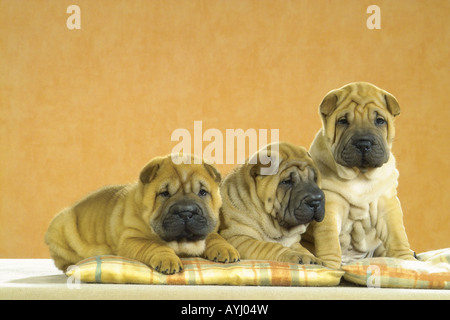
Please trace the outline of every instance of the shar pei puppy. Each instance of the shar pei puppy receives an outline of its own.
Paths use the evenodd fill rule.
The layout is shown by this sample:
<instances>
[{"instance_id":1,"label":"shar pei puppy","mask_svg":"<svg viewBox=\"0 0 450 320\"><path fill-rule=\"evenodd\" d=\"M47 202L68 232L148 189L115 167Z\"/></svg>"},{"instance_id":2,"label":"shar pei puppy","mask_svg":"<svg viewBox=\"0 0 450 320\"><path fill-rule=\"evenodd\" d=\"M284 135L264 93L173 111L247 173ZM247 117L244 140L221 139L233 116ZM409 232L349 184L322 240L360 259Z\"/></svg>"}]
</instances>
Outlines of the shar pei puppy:
<instances>
[{"instance_id":1,"label":"shar pei puppy","mask_svg":"<svg viewBox=\"0 0 450 320\"><path fill-rule=\"evenodd\" d=\"M397 194L398 173L391 149L395 134L394 119L400 112L399 104L393 95L369 83L357 82L329 92L324 98L319 108L323 126L316 136L310 148L310 153L322 176L322 188L325 194L326 208L324 221L319 224L312 223L308 229L307 236L303 237L304 243L326 266L334 268L358 259L375 256L385 256L413 260L415 254L411 251L403 223L403 214ZM314 243L314 247L306 245L305 242Z\"/></svg>"},{"instance_id":2,"label":"shar pei puppy","mask_svg":"<svg viewBox=\"0 0 450 320\"><path fill-rule=\"evenodd\" d=\"M180 256L199 256L219 262L233 262L239 260L239 253L217 233L219 225L219 210L221 206L221 198L219 190L220 174L213 166L205 163L200 159L194 162L194 157L190 155L173 155L154 158L142 170L136 183L125 185L108 186L93 193L74 205L63 210L52 220L45 237L56 266L63 270L83 259L92 256L109 254L123 256L140 261L160 272L166 274L180 272L183 268Z\"/></svg>"},{"instance_id":3,"label":"shar pei puppy","mask_svg":"<svg viewBox=\"0 0 450 320\"><path fill-rule=\"evenodd\" d=\"M300 244L301 236L311 221L321 221L324 217L324 194L320 188L320 174L305 148L283 142L268 145L249 158L246 163L235 168L223 181L220 188L223 200L220 234L236 248L243 259L258 259L307 264L317 264L321 263L313 255ZM273 167L274 160L277 165L276 169L269 173L263 171L269 167ZM272 163L268 163L269 158Z\"/></svg>"}]
</instances>

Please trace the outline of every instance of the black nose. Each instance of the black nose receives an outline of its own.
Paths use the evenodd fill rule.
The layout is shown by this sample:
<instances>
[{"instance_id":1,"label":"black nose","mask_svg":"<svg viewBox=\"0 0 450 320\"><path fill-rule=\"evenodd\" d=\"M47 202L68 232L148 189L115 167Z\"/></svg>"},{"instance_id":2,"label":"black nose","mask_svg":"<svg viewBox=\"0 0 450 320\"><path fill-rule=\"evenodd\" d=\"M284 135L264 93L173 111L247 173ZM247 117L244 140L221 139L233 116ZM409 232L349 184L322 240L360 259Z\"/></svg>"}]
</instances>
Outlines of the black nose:
<instances>
[{"instance_id":1,"label":"black nose","mask_svg":"<svg viewBox=\"0 0 450 320\"><path fill-rule=\"evenodd\" d=\"M193 215L199 215L201 211L199 207L194 203L186 202L187 203L180 202L182 203L177 203L171 206L168 213L172 214L177 215L184 220L188 220L188 219L192 218Z\"/></svg>"},{"instance_id":2,"label":"black nose","mask_svg":"<svg viewBox=\"0 0 450 320\"><path fill-rule=\"evenodd\" d=\"M361 151L363 153L365 153L371 149L373 142L369 140L363 139L361 140L357 140L357 141L353 143L355 147Z\"/></svg>"},{"instance_id":3,"label":"black nose","mask_svg":"<svg viewBox=\"0 0 450 320\"><path fill-rule=\"evenodd\" d=\"M306 204L310 207L315 211L316 211L319 206L323 203L324 199L324 194L322 193L313 193L315 194L310 194L305 200Z\"/></svg>"},{"instance_id":4,"label":"black nose","mask_svg":"<svg viewBox=\"0 0 450 320\"><path fill-rule=\"evenodd\" d=\"M184 220L186 220L190 219L193 215L194 213L191 211L182 211L175 214L179 215L178 216Z\"/></svg>"}]
</instances>

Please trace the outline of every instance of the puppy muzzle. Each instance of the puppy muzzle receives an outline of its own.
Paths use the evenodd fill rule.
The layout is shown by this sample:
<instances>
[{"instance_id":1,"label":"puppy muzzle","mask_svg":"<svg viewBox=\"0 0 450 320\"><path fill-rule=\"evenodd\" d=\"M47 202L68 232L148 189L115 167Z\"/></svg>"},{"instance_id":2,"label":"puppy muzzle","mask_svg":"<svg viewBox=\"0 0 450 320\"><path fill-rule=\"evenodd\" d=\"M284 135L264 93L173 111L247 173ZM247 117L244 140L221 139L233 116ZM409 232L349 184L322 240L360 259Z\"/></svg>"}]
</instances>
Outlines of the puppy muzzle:
<instances>
[{"instance_id":1,"label":"puppy muzzle","mask_svg":"<svg viewBox=\"0 0 450 320\"><path fill-rule=\"evenodd\" d=\"M388 153L381 139L378 138L374 135L355 135L344 144L340 156L335 160L340 164L347 167L372 168L381 167L388 159Z\"/></svg>"},{"instance_id":2,"label":"puppy muzzle","mask_svg":"<svg viewBox=\"0 0 450 320\"><path fill-rule=\"evenodd\" d=\"M162 223L163 235L160 236L166 241L181 240L195 241L205 239L210 231L211 227L208 219L205 215L204 209L197 203L191 200L182 200L170 206Z\"/></svg>"},{"instance_id":3,"label":"puppy muzzle","mask_svg":"<svg viewBox=\"0 0 450 320\"><path fill-rule=\"evenodd\" d=\"M309 192L302 200L299 205L294 211L294 217L298 220L299 224L305 224L310 222L314 220L319 222L324 219L325 211L325 197L323 191L317 188Z\"/></svg>"}]
</instances>

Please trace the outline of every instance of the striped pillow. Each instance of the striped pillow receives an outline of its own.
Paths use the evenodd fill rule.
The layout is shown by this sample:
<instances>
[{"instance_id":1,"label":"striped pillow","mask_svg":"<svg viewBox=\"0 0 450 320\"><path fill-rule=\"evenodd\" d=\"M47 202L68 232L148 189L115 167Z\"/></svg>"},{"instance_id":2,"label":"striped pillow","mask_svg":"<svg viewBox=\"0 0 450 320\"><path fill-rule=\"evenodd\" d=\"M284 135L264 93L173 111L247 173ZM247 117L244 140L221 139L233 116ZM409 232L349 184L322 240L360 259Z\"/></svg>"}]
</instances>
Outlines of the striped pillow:
<instances>
[{"instance_id":1,"label":"striped pillow","mask_svg":"<svg viewBox=\"0 0 450 320\"><path fill-rule=\"evenodd\" d=\"M433 289L450 289L450 248L422 253L417 256L419 261L410 261L387 257L371 258L363 259L341 267L345 272L344 279L350 282L370 287L410 288Z\"/></svg>"},{"instance_id":2,"label":"striped pillow","mask_svg":"<svg viewBox=\"0 0 450 320\"><path fill-rule=\"evenodd\" d=\"M255 260L245 260L235 263L222 264L199 258L182 258L184 268L183 272L170 275L164 275L153 270L141 262L118 256L105 255L92 257L81 261L74 266L70 267L66 273L68 277L85 282L104 283L120 283L170 285L244 285L267 286L337 286L345 272L314 265L303 265L271 261Z\"/></svg>"}]
</instances>

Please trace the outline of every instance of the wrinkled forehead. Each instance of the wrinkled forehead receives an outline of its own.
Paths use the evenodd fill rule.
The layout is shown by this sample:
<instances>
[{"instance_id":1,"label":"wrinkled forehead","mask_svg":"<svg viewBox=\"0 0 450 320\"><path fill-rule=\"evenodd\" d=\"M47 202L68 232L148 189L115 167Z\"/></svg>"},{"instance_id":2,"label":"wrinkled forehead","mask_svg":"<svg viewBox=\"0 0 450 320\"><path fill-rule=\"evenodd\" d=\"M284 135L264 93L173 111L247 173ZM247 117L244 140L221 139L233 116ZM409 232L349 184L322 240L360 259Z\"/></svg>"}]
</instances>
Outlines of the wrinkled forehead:
<instances>
[{"instance_id":1,"label":"wrinkled forehead","mask_svg":"<svg viewBox=\"0 0 450 320\"><path fill-rule=\"evenodd\" d=\"M164 163L160 169L160 174L155 178L155 183L159 184L159 188L167 188L173 191L181 189L185 192L198 192L201 187L205 188L210 192L219 187L210 176L202 164L182 164Z\"/></svg>"},{"instance_id":2,"label":"wrinkled forehead","mask_svg":"<svg viewBox=\"0 0 450 320\"><path fill-rule=\"evenodd\" d=\"M302 160L298 161L293 161L289 161L284 164L280 165L280 172L279 176L281 180L289 178L296 178L303 181L310 180L314 180L317 175L317 170L310 159L310 161Z\"/></svg>"},{"instance_id":3,"label":"wrinkled forehead","mask_svg":"<svg viewBox=\"0 0 450 320\"><path fill-rule=\"evenodd\" d=\"M365 105L369 103L374 103L380 105L385 105L385 96L386 92L372 85L356 84L352 84L336 90L337 95L338 99L336 103L338 107L342 104L347 105L352 101L359 105Z\"/></svg>"},{"instance_id":4,"label":"wrinkled forehead","mask_svg":"<svg viewBox=\"0 0 450 320\"><path fill-rule=\"evenodd\" d=\"M378 114L386 117L388 115L388 111L384 105L381 105L372 101L364 101L364 103L359 104L352 100L348 105L342 104L338 107L334 113L334 116L339 119L345 115L349 121L353 120L355 118L371 118Z\"/></svg>"}]
</instances>

